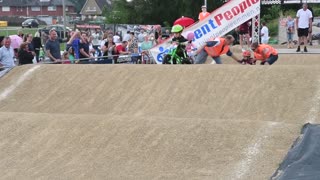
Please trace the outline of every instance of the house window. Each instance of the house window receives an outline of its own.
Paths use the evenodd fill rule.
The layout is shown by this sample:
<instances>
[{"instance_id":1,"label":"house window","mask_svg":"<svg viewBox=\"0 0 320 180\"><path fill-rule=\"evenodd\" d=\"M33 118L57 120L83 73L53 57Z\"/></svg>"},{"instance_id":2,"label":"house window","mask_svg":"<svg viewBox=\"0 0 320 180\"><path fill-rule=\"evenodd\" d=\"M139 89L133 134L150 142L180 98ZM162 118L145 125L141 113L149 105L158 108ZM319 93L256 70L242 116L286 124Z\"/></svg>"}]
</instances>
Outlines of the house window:
<instances>
[{"instance_id":1,"label":"house window","mask_svg":"<svg viewBox=\"0 0 320 180\"><path fill-rule=\"evenodd\" d=\"M40 11L40 7L31 7L31 11Z\"/></svg>"},{"instance_id":2,"label":"house window","mask_svg":"<svg viewBox=\"0 0 320 180\"><path fill-rule=\"evenodd\" d=\"M87 7L86 13L87 12L95 12L96 11L96 7L92 7L91 9L91 7Z\"/></svg>"},{"instance_id":3,"label":"house window","mask_svg":"<svg viewBox=\"0 0 320 180\"><path fill-rule=\"evenodd\" d=\"M48 6L48 11L56 11L56 6Z\"/></svg>"},{"instance_id":4,"label":"house window","mask_svg":"<svg viewBox=\"0 0 320 180\"><path fill-rule=\"evenodd\" d=\"M8 6L3 6L2 9L3 12L9 12L10 11L10 7Z\"/></svg>"}]
</instances>

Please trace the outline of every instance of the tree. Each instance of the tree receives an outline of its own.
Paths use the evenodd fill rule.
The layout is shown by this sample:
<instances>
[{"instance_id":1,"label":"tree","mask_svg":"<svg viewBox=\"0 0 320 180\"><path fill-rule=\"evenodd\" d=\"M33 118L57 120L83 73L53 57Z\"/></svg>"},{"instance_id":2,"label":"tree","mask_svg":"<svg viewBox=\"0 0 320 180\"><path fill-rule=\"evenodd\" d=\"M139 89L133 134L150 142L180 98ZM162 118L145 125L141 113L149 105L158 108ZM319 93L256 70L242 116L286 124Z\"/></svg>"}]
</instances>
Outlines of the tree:
<instances>
[{"instance_id":1,"label":"tree","mask_svg":"<svg viewBox=\"0 0 320 180\"><path fill-rule=\"evenodd\" d=\"M70 2L74 4L75 6L76 12L79 13L80 13L80 12L84 5L86 1L87 0L67 0Z\"/></svg>"},{"instance_id":2,"label":"tree","mask_svg":"<svg viewBox=\"0 0 320 180\"><path fill-rule=\"evenodd\" d=\"M113 0L112 3L112 9L104 9L104 14L107 20L107 23L114 23L137 24L159 24L163 25L167 23L171 25L174 21L182 16L191 17L197 20L199 12L201 11L201 6L203 5L203 1L179 0L174 1L172 0L133 0L132 2L128 2L125 0ZM213 4L208 3L208 10L212 11L222 5L224 1L222 0L218 0Z\"/></svg>"}]
</instances>

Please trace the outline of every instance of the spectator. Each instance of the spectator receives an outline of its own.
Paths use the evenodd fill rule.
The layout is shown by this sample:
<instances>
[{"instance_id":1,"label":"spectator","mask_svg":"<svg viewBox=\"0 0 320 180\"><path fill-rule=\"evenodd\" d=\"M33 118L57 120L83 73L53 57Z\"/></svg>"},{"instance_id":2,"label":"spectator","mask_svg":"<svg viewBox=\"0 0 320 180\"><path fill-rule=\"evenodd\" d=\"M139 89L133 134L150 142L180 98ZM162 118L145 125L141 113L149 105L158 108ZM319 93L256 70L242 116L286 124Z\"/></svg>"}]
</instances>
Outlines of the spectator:
<instances>
[{"instance_id":1,"label":"spectator","mask_svg":"<svg viewBox=\"0 0 320 180\"><path fill-rule=\"evenodd\" d=\"M138 42L142 43L144 41L144 37L147 35L144 34L144 30L142 29L141 28L140 33L138 36Z\"/></svg>"},{"instance_id":2,"label":"spectator","mask_svg":"<svg viewBox=\"0 0 320 180\"><path fill-rule=\"evenodd\" d=\"M23 31L22 30L18 30L18 31L17 35L23 39L24 37Z\"/></svg>"},{"instance_id":3,"label":"spectator","mask_svg":"<svg viewBox=\"0 0 320 180\"><path fill-rule=\"evenodd\" d=\"M123 41L122 43L116 46L116 54L119 55L128 55L131 53L128 51L126 51L126 46L127 48L128 43L127 41ZM118 57L116 57L115 63L118 63L117 60Z\"/></svg>"},{"instance_id":4,"label":"spectator","mask_svg":"<svg viewBox=\"0 0 320 180\"><path fill-rule=\"evenodd\" d=\"M27 43L28 47L28 51L32 53L33 56L36 56L35 50L34 46L32 42L33 38L33 35L29 33L29 34L26 35L26 41L25 42Z\"/></svg>"},{"instance_id":5,"label":"spectator","mask_svg":"<svg viewBox=\"0 0 320 180\"><path fill-rule=\"evenodd\" d=\"M127 34L124 35L123 40L123 41L127 41L127 43L130 39L131 35L130 36L130 31L127 31Z\"/></svg>"},{"instance_id":6,"label":"spectator","mask_svg":"<svg viewBox=\"0 0 320 180\"><path fill-rule=\"evenodd\" d=\"M32 42L34 49L36 57L36 61L38 62L40 61L39 59L40 49L43 48L42 43L41 45L41 40L39 32L37 31L35 34L33 40L32 38Z\"/></svg>"},{"instance_id":7,"label":"spectator","mask_svg":"<svg viewBox=\"0 0 320 180\"><path fill-rule=\"evenodd\" d=\"M244 41L243 43L244 39L249 49L250 45L250 37L249 33L250 21L252 20L250 20L244 23L239 26L239 42L243 52L244 50Z\"/></svg>"},{"instance_id":8,"label":"spectator","mask_svg":"<svg viewBox=\"0 0 320 180\"><path fill-rule=\"evenodd\" d=\"M46 33L42 31L41 34L42 44L44 44L45 45L49 37Z\"/></svg>"},{"instance_id":9,"label":"spectator","mask_svg":"<svg viewBox=\"0 0 320 180\"><path fill-rule=\"evenodd\" d=\"M262 25L261 34L260 32L261 39L261 43L264 44L268 44L269 38L269 31L267 25L266 27L266 22L263 22Z\"/></svg>"},{"instance_id":10,"label":"spectator","mask_svg":"<svg viewBox=\"0 0 320 180\"><path fill-rule=\"evenodd\" d=\"M86 32L83 32L81 35L82 37L80 41L79 49L80 53L80 59L85 60L82 62L89 62L90 59L93 59L93 56L90 55L90 42L88 36Z\"/></svg>"},{"instance_id":11,"label":"spectator","mask_svg":"<svg viewBox=\"0 0 320 180\"><path fill-rule=\"evenodd\" d=\"M102 38L102 34L100 30L101 29L95 29L95 31L96 32L92 33L92 43L93 49L94 49L96 53L99 53L96 55L100 57L101 55L100 44L102 42L100 42Z\"/></svg>"},{"instance_id":12,"label":"spectator","mask_svg":"<svg viewBox=\"0 0 320 180\"><path fill-rule=\"evenodd\" d=\"M111 60L111 63L113 58L116 64L116 60L117 60L115 56L112 56L116 54L116 45L113 41L113 37L110 33L107 38L107 40L103 46L102 48L104 59L106 59L109 63Z\"/></svg>"},{"instance_id":13,"label":"spectator","mask_svg":"<svg viewBox=\"0 0 320 180\"><path fill-rule=\"evenodd\" d=\"M61 61L60 44L59 40L57 38L57 33L54 28L49 31L49 38L45 45L46 49L47 56L50 58L51 62L53 62L57 63Z\"/></svg>"},{"instance_id":14,"label":"spectator","mask_svg":"<svg viewBox=\"0 0 320 180\"><path fill-rule=\"evenodd\" d=\"M306 45L307 45L307 41L308 33L311 32L312 32L312 14L308 7L306 3L304 3L302 9L299 9L296 16L297 16L296 25L297 23L299 42L298 47L296 51L296 52L300 52L300 46L303 41L304 44L304 52L308 52Z\"/></svg>"},{"instance_id":15,"label":"spectator","mask_svg":"<svg viewBox=\"0 0 320 180\"><path fill-rule=\"evenodd\" d=\"M117 31L116 33L113 37L113 41L116 43L120 43L121 42L120 37Z\"/></svg>"},{"instance_id":16,"label":"spectator","mask_svg":"<svg viewBox=\"0 0 320 180\"><path fill-rule=\"evenodd\" d=\"M265 44L260 44L260 45L256 42L251 44L251 49L254 53L255 61L258 60L262 61L261 62L261 65L265 65L265 63L269 63L267 64L271 65L278 60L278 53L272 46Z\"/></svg>"},{"instance_id":17,"label":"spectator","mask_svg":"<svg viewBox=\"0 0 320 180\"><path fill-rule=\"evenodd\" d=\"M202 12L200 12L198 17L199 21L203 20L204 19L211 14L207 12L207 8L204 4L201 8Z\"/></svg>"},{"instance_id":18,"label":"spectator","mask_svg":"<svg viewBox=\"0 0 320 180\"><path fill-rule=\"evenodd\" d=\"M232 35L228 35L224 38L217 38L213 39L207 43L204 47L200 48L199 47L197 58L196 56L195 64L201 64L205 63L206 60L208 55L213 58L212 64L222 64L221 58L220 56L224 54L233 58L235 61L240 62L240 60L230 51L230 47L229 46L233 44L234 38Z\"/></svg>"},{"instance_id":19,"label":"spectator","mask_svg":"<svg viewBox=\"0 0 320 180\"><path fill-rule=\"evenodd\" d=\"M5 37L3 40L3 45L0 49L0 67L7 69L13 68L15 66L14 57L14 52L12 47L11 46L11 39L9 37Z\"/></svg>"},{"instance_id":20,"label":"spectator","mask_svg":"<svg viewBox=\"0 0 320 180\"><path fill-rule=\"evenodd\" d=\"M18 52L19 65L29 64L33 64L34 54L34 52L29 51L29 43L27 42L23 42L20 46L20 48Z\"/></svg>"},{"instance_id":21,"label":"spectator","mask_svg":"<svg viewBox=\"0 0 320 180\"><path fill-rule=\"evenodd\" d=\"M294 21L290 15L289 17L288 15L286 24L287 38L287 43L288 43L287 47L289 48L293 48L293 37L295 30L295 25Z\"/></svg>"},{"instance_id":22,"label":"spectator","mask_svg":"<svg viewBox=\"0 0 320 180\"><path fill-rule=\"evenodd\" d=\"M141 44L141 51L142 49L141 56L143 57L142 62L142 64L146 64L146 62L147 64L146 59L150 59L148 58L149 54L148 50L152 48L155 45L154 38L153 34L149 36L148 35L144 37L144 41Z\"/></svg>"},{"instance_id":23,"label":"spectator","mask_svg":"<svg viewBox=\"0 0 320 180\"><path fill-rule=\"evenodd\" d=\"M136 64L139 58L140 57L136 55L137 54L139 53L138 50L138 40L135 36L134 32L129 33L131 34L131 37L129 42L128 43L128 51L133 55L135 54L135 55L136 56L132 56L131 59L133 61L130 61L134 64Z\"/></svg>"}]
</instances>

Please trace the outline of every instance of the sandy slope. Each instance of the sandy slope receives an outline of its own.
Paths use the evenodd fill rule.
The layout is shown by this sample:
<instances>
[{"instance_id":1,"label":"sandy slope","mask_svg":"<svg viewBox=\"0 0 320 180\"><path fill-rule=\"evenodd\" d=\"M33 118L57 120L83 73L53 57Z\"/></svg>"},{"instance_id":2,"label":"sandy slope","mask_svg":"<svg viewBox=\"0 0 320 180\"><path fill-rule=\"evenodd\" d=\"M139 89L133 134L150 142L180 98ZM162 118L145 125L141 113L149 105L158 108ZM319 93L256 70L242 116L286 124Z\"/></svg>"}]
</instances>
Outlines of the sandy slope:
<instances>
[{"instance_id":1,"label":"sandy slope","mask_svg":"<svg viewBox=\"0 0 320 180\"><path fill-rule=\"evenodd\" d=\"M302 125L307 121L318 122L320 102L320 67L314 58L312 65L283 65L288 63L282 60L276 66L206 65L179 66L149 65L56 65L24 66L16 68L0 80L0 165L0 179L161 179L266 179L271 176L297 136ZM293 64L299 64L298 60L288 59Z\"/></svg>"}]
</instances>

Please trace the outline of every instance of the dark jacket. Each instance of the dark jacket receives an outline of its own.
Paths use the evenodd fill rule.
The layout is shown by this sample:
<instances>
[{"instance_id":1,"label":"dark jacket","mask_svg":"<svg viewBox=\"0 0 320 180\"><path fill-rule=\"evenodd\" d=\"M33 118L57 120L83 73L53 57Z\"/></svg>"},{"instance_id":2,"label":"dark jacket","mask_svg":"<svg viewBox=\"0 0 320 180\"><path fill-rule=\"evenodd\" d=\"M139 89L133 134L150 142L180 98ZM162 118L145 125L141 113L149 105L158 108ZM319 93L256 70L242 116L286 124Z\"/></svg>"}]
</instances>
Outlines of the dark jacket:
<instances>
[{"instance_id":1,"label":"dark jacket","mask_svg":"<svg viewBox=\"0 0 320 180\"><path fill-rule=\"evenodd\" d=\"M31 54L32 53L25 50L19 50L18 53L19 65L29 64L33 64L33 60L34 56Z\"/></svg>"},{"instance_id":2,"label":"dark jacket","mask_svg":"<svg viewBox=\"0 0 320 180\"><path fill-rule=\"evenodd\" d=\"M35 50L40 50L41 47L42 49L41 38L39 37L34 37L32 41L33 46Z\"/></svg>"}]
</instances>

